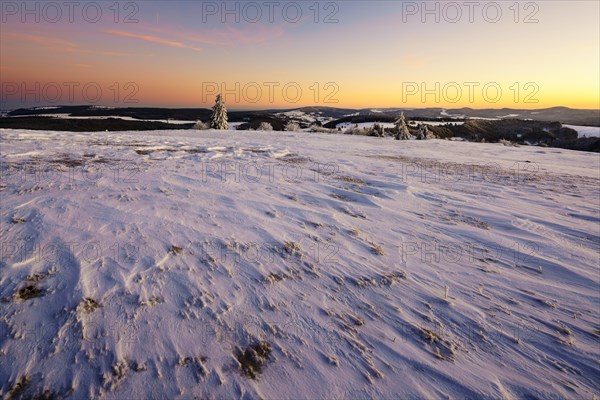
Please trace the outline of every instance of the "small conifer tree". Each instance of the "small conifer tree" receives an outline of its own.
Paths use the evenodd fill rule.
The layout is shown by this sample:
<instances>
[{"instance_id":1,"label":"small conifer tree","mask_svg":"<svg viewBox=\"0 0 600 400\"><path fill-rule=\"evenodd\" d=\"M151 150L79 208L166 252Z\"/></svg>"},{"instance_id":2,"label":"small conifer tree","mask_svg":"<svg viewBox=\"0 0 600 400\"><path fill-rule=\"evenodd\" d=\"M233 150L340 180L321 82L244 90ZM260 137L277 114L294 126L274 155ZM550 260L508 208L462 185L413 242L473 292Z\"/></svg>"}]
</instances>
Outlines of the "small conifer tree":
<instances>
[{"instance_id":1,"label":"small conifer tree","mask_svg":"<svg viewBox=\"0 0 600 400\"><path fill-rule=\"evenodd\" d=\"M228 123L227 110L222 99L222 97L220 94L216 96L215 104L212 109L212 114L210 120L210 128L214 129L223 130L228 130Z\"/></svg>"}]
</instances>

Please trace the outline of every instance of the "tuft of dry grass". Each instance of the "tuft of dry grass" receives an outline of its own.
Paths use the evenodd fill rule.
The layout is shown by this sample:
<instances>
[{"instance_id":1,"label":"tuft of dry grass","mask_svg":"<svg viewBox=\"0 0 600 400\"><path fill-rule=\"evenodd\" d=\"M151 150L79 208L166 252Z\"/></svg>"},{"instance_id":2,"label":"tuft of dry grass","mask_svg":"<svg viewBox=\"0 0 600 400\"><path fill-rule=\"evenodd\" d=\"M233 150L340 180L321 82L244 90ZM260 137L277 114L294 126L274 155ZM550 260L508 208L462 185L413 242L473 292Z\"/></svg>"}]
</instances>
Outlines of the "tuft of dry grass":
<instances>
[{"instance_id":1,"label":"tuft of dry grass","mask_svg":"<svg viewBox=\"0 0 600 400\"><path fill-rule=\"evenodd\" d=\"M557 327L557 329L556 336L558 341L562 344L568 345L569 346L573 346L575 343L575 338L572 331L566 326L564 324L560 323L559 323ZM565 336L564 338L562 337Z\"/></svg>"},{"instance_id":2,"label":"tuft of dry grass","mask_svg":"<svg viewBox=\"0 0 600 400\"><path fill-rule=\"evenodd\" d=\"M169 249L169 253L171 253L175 255L181 254L183 252L183 248L175 245L171 245Z\"/></svg>"},{"instance_id":3,"label":"tuft of dry grass","mask_svg":"<svg viewBox=\"0 0 600 400\"><path fill-rule=\"evenodd\" d=\"M180 357L178 363L179 366L184 366L191 365L194 361L192 357Z\"/></svg>"},{"instance_id":4,"label":"tuft of dry grass","mask_svg":"<svg viewBox=\"0 0 600 400\"><path fill-rule=\"evenodd\" d=\"M422 339L431 343L435 343L439 341L440 341L441 338L433 331L427 328L421 327L419 328Z\"/></svg>"},{"instance_id":5,"label":"tuft of dry grass","mask_svg":"<svg viewBox=\"0 0 600 400\"><path fill-rule=\"evenodd\" d=\"M566 326L562 324L559 324L558 327L558 331L563 334L568 336L572 335L572 333L570 329Z\"/></svg>"},{"instance_id":6,"label":"tuft of dry grass","mask_svg":"<svg viewBox=\"0 0 600 400\"><path fill-rule=\"evenodd\" d=\"M46 278L47 274L43 273L34 273L29 275L28 275L26 279L30 282L36 283L40 282Z\"/></svg>"},{"instance_id":7,"label":"tuft of dry grass","mask_svg":"<svg viewBox=\"0 0 600 400\"><path fill-rule=\"evenodd\" d=\"M244 375L254 380L256 380L269 360L272 349L270 343L263 341L251 345L242 351L238 350L235 356Z\"/></svg>"},{"instance_id":8,"label":"tuft of dry grass","mask_svg":"<svg viewBox=\"0 0 600 400\"><path fill-rule=\"evenodd\" d=\"M385 252L382 246L378 244L372 243L371 246L371 252L376 255L382 256L385 255Z\"/></svg>"},{"instance_id":9,"label":"tuft of dry grass","mask_svg":"<svg viewBox=\"0 0 600 400\"><path fill-rule=\"evenodd\" d=\"M380 284L386 286L391 286L395 284L397 282L401 280L405 280L408 279L408 275L406 272L402 271L395 271L397 272L386 273L379 277Z\"/></svg>"},{"instance_id":10,"label":"tuft of dry grass","mask_svg":"<svg viewBox=\"0 0 600 400\"><path fill-rule=\"evenodd\" d=\"M30 379L28 378L29 377L25 375L21 377L9 391L8 394L7 399L10 399L15 398L22 394L24 390L28 387L30 383Z\"/></svg>"},{"instance_id":11,"label":"tuft of dry grass","mask_svg":"<svg viewBox=\"0 0 600 400\"><path fill-rule=\"evenodd\" d=\"M18 290L17 295L18 298L24 300L32 299L37 297L41 297L43 295L44 291L34 284L32 284Z\"/></svg>"},{"instance_id":12,"label":"tuft of dry grass","mask_svg":"<svg viewBox=\"0 0 600 400\"><path fill-rule=\"evenodd\" d=\"M284 279L284 275L279 274L275 273L269 273L264 279L265 282L268 283L274 283L282 281Z\"/></svg>"},{"instance_id":13,"label":"tuft of dry grass","mask_svg":"<svg viewBox=\"0 0 600 400\"><path fill-rule=\"evenodd\" d=\"M81 309L86 313L90 313L96 310L97 308L102 307L97 301L92 298L88 297L85 297L80 304Z\"/></svg>"},{"instance_id":14,"label":"tuft of dry grass","mask_svg":"<svg viewBox=\"0 0 600 400\"><path fill-rule=\"evenodd\" d=\"M299 244L295 242L287 241L285 243L284 241L283 249L285 253L291 256L295 255L301 257L302 255L301 249Z\"/></svg>"},{"instance_id":15,"label":"tuft of dry grass","mask_svg":"<svg viewBox=\"0 0 600 400\"><path fill-rule=\"evenodd\" d=\"M105 387L110 388L111 391L116 389L123 381L126 377L130 368L129 362L125 360L120 360L112 366L111 372L103 374L103 383Z\"/></svg>"},{"instance_id":16,"label":"tuft of dry grass","mask_svg":"<svg viewBox=\"0 0 600 400\"><path fill-rule=\"evenodd\" d=\"M151 296L148 300L142 301L139 302L139 305L142 306L146 306L151 307L159 304L164 302L164 299L160 298L162 297L155 296Z\"/></svg>"},{"instance_id":17,"label":"tuft of dry grass","mask_svg":"<svg viewBox=\"0 0 600 400\"><path fill-rule=\"evenodd\" d=\"M452 362L455 360L456 352L456 343L449 338L443 338L437 333L425 327L419 327L419 333L421 337L425 342L429 343L432 347L432 353L436 358L440 360Z\"/></svg>"},{"instance_id":18,"label":"tuft of dry grass","mask_svg":"<svg viewBox=\"0 0 600 400\"><path fill-rule=\"evenodd\" d=\"M349 234L355 237L360 237L361 232L357 229L355 228L351 228L353 229L349 229L348 232Z\"/></svg>"},{"instance_id":19,"label":"tuft of dry grass","mask_svg":"<svg viewBox=\"0 0 600 400\"><path fill-rule=\"evenodd\" d=\"M55 159L50 161L51 163L56 164L60 164L66 167L71 168L80 167L84 165L84 160L82 159L75 159L71 158L67 155L65 155L60 158Z\"/></svg>"},{"instance_id":20,"label":"tuft of dry grass","mask_svg":"<svg viewBox=\"0 0 600 400\"><path fill-rule=\"evenodd\" d=\"M197 372L199 378L205 377L207 375L207 371L205 367L204 368L204 364L207 360L207 357L203 356L199 356L197 357L180 357L178 363L179 367L189 367L193 369Z\"/></svg>"},{"instance_id":21,"label":"tuft of dry grass","mask_svg":"<svg viewBox=\"0 0 600 400\"><path fill-rule=\"evenodd\" d=\"M355 326L361 326L365 325L365 323L363 319L357 316L351 315L349 315L349 319L351 323Z\"/></svg>"},{"instance_id":22,"label":"tuft of dry grass","mask_svg":"<svg viewBox=\"0 0 600 400\"><path fill-rule=\"evenodd\" d=\"M289 154L279 158L279 159L284 162L290 164L300 164L309 162L310 160L309 158L295 154Z\"/></svg>"},{"instance_id":23,"label":"tuft of dry grass","mask_svg":"<svg viewBox=\"0 0 600 400\"><path fill-rule=\"evenodd\" d=\"M361 185L365 185L366 183L365 181L359 178L357 178L345 175L340 175L342 176L337 176L336 179L341 181L353 184Z\"/></svg>"},{"instance_id":24,"label":"tuft of dry grass","mask_svg":"<svg viewBox=\"0 0 600 400\"><path fill-rule=\"evenodd\" d=\"M324 357L328 364L332 366L339 366L339 361L337 357L335 355L331 354L329 355L324 355Z\"/></svg>"}]
</instances>

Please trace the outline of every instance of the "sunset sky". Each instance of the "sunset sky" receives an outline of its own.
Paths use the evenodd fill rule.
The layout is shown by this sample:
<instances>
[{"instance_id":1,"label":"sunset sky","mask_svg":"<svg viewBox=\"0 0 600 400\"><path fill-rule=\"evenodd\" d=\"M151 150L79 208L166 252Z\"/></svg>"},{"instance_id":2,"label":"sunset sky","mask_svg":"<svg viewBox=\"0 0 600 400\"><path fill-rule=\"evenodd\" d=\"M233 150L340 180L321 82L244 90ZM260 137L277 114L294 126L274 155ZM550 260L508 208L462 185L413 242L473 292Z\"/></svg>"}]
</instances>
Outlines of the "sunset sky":
<instances>
[{"instance_id":1,"label":"sunset sky","mask_svg":"<svg viewBox=\"0 0 600 400\"><path fill-rule=\"evenodd\" d=\"M2 108L53 105L95 104L109 106L211 107L215 92L224 90L229 109L288 108L310 105L358 108L369 107L406 107L539 108L555 106L600 109L599 60L599 1L557 1L480 3L472 9L466 3L385 1L293 2L203 2L197 1L79 2L72 10L62 2L17 2L2 2L2 21L0 31L0 79L2 86Z\"/></svg>"}]
</instances>

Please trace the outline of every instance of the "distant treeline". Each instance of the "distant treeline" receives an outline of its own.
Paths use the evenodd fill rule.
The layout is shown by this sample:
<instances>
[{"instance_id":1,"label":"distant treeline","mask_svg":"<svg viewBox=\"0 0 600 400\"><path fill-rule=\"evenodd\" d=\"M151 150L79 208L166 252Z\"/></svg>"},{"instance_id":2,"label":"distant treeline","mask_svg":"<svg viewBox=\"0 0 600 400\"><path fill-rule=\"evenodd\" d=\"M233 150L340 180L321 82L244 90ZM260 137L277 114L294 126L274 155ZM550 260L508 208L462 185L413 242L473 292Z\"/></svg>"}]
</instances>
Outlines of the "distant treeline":
<instances>
[{"instance_id":1,"label":"distant treeline","mask_svg":"<svg viewBox=\"0 0 600 400\"><path fill-rule=\"evenodd\" d=\"M115 131L134 131L157 130L186 129L191 129L194 124L170 124L161 122L147 121L133 121L116 118L96 119L90 118L80 119L58 118L36 116L34 117L0 118L0 128L17 129L44 130L82 132Z\"/></svg>"}]
</instances>

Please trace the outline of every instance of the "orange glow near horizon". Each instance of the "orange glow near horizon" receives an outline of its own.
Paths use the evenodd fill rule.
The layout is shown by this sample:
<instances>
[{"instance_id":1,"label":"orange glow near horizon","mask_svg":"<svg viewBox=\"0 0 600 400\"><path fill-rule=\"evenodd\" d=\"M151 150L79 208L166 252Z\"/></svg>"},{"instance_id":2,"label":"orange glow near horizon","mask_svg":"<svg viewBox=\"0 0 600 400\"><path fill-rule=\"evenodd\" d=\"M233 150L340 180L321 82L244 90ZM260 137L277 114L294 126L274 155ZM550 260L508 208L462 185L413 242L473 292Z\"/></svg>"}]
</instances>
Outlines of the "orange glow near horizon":
<instances>
[{"instance_id":1,"label":"orange glow near horizon","mask_svg":"<svg viewBox=\"0 0 600 400\"><path fill-rule=\"evenodd\" d=\"M223 92L229 109L263 109L323 106L346 108L377 108L392 107L415 108L508 108L533 109L559 106L600 110L598 2L540 3L535 23L514 23L518 16L506 8L504 18L495 24L479 19L473 23L423 22L417 16L406 20L402 3L368 2L339 3L336 24L314 23L310 14L295 23L284 20L265 21L249 24L211 20L202 22L200 5L186 2L163 2L139 3L136 23L114 23L112 14L105 10L105 18L95 25L84 21L48 23L21 22L18 14L4 12L0 35L2 108L12 108L45 105L94 104L109 106L133 106L199 108L212 106L216 92Z\"/></svg>"}]
</instances>

